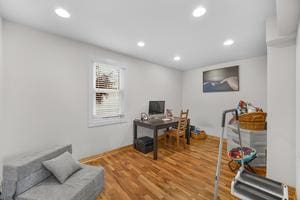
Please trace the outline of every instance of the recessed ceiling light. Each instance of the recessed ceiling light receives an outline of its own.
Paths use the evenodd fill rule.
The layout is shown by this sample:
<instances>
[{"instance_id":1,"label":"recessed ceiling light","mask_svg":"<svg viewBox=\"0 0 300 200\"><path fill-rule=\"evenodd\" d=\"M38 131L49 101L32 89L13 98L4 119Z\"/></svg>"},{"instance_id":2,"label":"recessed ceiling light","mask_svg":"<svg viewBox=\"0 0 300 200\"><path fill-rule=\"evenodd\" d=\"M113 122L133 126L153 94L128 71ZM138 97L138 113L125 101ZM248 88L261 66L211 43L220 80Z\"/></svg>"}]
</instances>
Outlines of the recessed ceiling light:
<instances>
[{"instance_id":1,"label":"recessed ceiling light","mask_svg":"<svg viewBox=\"0 0 300 200\"><path fill-rule=\"evenodd\" d=\"M140 41L136 44L140 47L144 47L145 46L145 42L141 41Z\"/></svg>"},{"instance_id":2,"label":"recessed ceiling light","mask_svg":"<svg viewBox=\"0 0 300 200\"><path fill-rule=\"evenodd\" d=\"M173 61L180 61L181 59L181 57L177 56L176 55L173 59L175 60Z\"/></svg>"},{"instance_id":3,"label":"recessed ceiling light","mask_svg":"<svg viewBox=\"0 0 300 200\"><path fill-rule=\"evenodd\" d=\"M70 14L68 11L62 8L57 8L56 10L55 8L55 13L59 16L63 18L70 18L71 15Z\"/></svg>"},{"instance_id":4,"label":"recessed ceiling light","mask_svg":"<svg viewBox=\"0 0 300 200\"><path fill-rule=\"evenodd\" d=\"M203 16L206 12L207 10L203 7L200 7L196 8L193 12L193 16L197 18Z\"/></svg>"},{"instance_id":5,"label":"recessed ceiling light","mask_svg":"<svg viewBox=\"0 0 300 200\"><path fill-rule=\"evenodd\" d=\"M223 45L225 46L229 46L234 44L234 40L231 39L227 39L229 40L224 41Z\"/></svg>"}]
</instances>

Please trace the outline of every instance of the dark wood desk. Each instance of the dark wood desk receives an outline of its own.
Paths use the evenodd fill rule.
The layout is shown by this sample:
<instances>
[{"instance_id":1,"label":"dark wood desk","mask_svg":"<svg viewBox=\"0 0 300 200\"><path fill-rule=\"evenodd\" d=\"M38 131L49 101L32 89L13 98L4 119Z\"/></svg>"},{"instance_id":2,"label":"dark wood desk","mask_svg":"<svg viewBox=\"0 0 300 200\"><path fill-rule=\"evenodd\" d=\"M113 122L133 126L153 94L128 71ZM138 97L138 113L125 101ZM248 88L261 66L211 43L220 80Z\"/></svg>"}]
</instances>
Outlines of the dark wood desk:
<instances>
[{"instance_id":1,"label":"dark wood desk","mask_svg":"<svg viewBox=\"0 0 300 200\"><path fill-rule=\"evenodd\" d=\"M153 159L156 160L157 160L158 138L158 130L163 129L167 129L178 125L179 117L174 117L174 119L168 121L164 121L160 119L151 119L146 121L138 120L134 120L133 123L133 144L134 148L136 148L137 132L137 128L138 126L148 128L153 130L153 155ZM188 119L186 134L187 145L188 144L190 144L190 120Z\"/></svg>"}]
</instances>

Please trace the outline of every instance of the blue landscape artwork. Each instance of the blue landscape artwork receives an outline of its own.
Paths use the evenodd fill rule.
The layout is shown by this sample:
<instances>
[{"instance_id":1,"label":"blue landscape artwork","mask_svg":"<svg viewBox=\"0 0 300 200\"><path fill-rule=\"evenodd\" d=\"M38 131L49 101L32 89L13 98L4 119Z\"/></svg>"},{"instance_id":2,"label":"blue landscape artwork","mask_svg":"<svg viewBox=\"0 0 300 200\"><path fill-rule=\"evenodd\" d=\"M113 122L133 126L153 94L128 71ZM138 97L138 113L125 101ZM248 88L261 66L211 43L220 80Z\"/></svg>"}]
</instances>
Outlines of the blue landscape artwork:
<instances>
[{"instance_id":1,"label":"blue landscape artwork","mask_svg":"<svg viewBox=\"0 0 300 200\"><path fill-rule=\"evenodd\" d=\"M203 72L203 93L216 92L239 91L239 66L231 66L233 67L229 67L218 69Z\"/></svg>"}]
</instances>

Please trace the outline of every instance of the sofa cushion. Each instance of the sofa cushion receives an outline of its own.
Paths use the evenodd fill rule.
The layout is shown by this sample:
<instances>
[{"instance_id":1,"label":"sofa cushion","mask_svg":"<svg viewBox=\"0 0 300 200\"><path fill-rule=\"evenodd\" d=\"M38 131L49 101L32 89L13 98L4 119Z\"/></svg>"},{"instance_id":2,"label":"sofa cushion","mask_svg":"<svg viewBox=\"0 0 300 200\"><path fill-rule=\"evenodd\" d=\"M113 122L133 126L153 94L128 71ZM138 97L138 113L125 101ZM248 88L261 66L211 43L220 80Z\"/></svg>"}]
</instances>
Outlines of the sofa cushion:
<instances>
[{"instance_id":1,"label":"sofa cushion","mask_svg":"<svg viewBox=\"0 0 300 200\"><path fill-rule=\"evenodd\" d=\"M57 157L50 160L44 161L43 164L58 180L60 183L64 183L66 179L72 175L72 174L81 169L81 167L78 161L75 160L69 152L65 152Z\"/></svg>"},{"instance_id":2,"label":"sofa cushion","mask_svg":"<svg viewBox=\"0 0 300 200\"><path fill-rule=\"evenodd\" d=\"M91 195L95 196L101 192L103 187L104 181L104 169L101 167L97 167L82 165L82 169L76 172L70 177L62 184L61 184L52 176L47 179L38 185L34 187L20 195L16 197L16 200L91 200Z\"/></svg>"}]
</instances>

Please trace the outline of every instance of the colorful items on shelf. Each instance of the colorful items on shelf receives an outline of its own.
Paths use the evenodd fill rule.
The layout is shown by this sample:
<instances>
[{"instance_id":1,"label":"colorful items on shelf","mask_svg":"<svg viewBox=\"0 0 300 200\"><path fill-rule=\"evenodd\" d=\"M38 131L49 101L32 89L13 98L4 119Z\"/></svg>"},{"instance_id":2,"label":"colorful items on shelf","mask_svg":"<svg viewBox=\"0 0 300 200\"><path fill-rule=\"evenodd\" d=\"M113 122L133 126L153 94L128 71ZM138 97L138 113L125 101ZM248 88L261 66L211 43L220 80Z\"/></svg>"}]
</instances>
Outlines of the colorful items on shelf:
<instances>
[{"instance_id":1,"label":"colorful items on shelf","mask_svg":"<svg viewBox=\"0 0 300 200\"><path fill-rule=\"evenodd\" d=\"M244 153L244 159L243 157L244 162L248 162L252 159L253 159L254 156L256 156L256 150L250 147L243 147L241 152L241 148L239 146L238 148L234 148L230 151L228 153L228 157L233 160L239 163L240 164L242 157L242 150Z\"/></svg>"},{"instance_id":2,"label":"colorful items on shelf","mask_svg":"<svg viewBox=\"0 0 300 200\"><path fill-rule=\"evenodd\" d=\"M262 108L257 107L253 106L250 102L245 102L247 101L240 100L239 105L238 103L238 108L239 114L251 113L256 112L263 112Z\"/></svg>"},{"instance_id":3,"label":"colorful items on shelf","mask_svg":"<svg viewBox=\"0 0 300 200\"><path fill-rule=\"evenodd\" d=\"M234 172L239 169L242 164L242 160L244 164L244 166L247 170L253 172L251 173L256 173L254 169L251 167L250 163L257 158L257 153L255 149L250 147L244 147L243 146L242 151L240 147L238 147L230 150L227 154L230 159L231 159L228 163L228 168L229 166L230 170ZM235 163L238 165L233 165L233 163ZM241 154L243 153L244 155Z\"/></svg>"}]
</instances>

